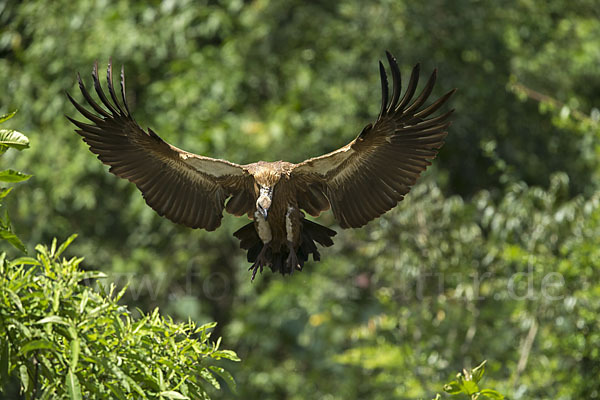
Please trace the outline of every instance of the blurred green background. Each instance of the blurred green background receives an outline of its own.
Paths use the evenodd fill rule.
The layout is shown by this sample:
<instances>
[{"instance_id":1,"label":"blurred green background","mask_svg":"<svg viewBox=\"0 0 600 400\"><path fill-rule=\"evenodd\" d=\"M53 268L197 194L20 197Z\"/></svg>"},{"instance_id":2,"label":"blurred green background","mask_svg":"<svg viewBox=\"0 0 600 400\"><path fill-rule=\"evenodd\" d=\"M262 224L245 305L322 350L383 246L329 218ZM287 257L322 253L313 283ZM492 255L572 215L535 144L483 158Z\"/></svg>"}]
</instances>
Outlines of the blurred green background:
<instances>
[{"instance_id":1,"label":"blurred green background","mask_svg":"<svg viewBox=\"0 0 600 400\"><path fill-rule=\"evenodd\" d=\"M487 383L514 399L600 399L600 145L600 10L595 0L445 1L329 1L269 0L177 1L0 1L0 114L20 109L7 125L30 136L32 148L7 163L35 176L20 187L10 206L16 231L32 250L34 244L79 233L70 253L85 256L87 268L103 270L121 284L132 281L125 302L147 311L157 306L177 320L218 321L217 333L243 360L228 367L238 382L238 395L223 390L213 398L270 399L414 399L431 397L458 370L488 359ZM319 221L339 230L335 246L322 251L323 262L308 264L303 272L287 277L265 273L251 283L245 257L232 233L248 221L226 215L221 228L212 233L187 229L155 215L132 184L110 175L75 133L63 114L77 115L64 94L67 90L80 100L75 75L80 71L88 87L94 59L104 68L108 59L125 66L129 104L142 127L150 126L167 141L189 151L240 163L282 159L295 162L342 147L379 113L380 88L377 62L387 49L397 56L404 78L417 61L425 74L438 67L439 77L434 97L458 87L450 105L457 110L446 143L434 165L397 208L359 230L341 231L328 212Z\"/></svg>"}]
</instances>

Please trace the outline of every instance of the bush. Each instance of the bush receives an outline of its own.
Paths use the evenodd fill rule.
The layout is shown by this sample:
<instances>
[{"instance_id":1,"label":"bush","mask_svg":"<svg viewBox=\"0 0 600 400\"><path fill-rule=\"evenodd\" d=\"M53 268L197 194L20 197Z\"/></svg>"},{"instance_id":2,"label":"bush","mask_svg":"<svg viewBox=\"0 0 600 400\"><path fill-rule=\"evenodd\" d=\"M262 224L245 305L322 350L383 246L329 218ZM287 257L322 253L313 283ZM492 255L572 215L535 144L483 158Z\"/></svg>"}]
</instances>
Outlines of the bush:
<instances>
[{"instance_id":1,"label":"bush","mask_svg":"<svg viewBox=\"0 0 600 400\"><path fill-rule=\"evenodd\" d=\"M72 236L58 248L55 240L50 248L38 244L36 258L24 257L9 262L3 253L0 262L0 337L1 361L0 370L2 387L12 378L20 379L21 392L28 398L85 398L208 399L206 385L221 388L216 376L222 377L233 389L235 384L230 374L216 362L221 359L240 361L233 351L219 349L220 339L215 342L210 341L210 329L217 325L213 323L197 326L192 322L176 323L159 315L158 309L137 318L128 308L117 304L126 289L116 293L114 284L106 288L96 281L105 275L95 271L84 271L79 266L83 258L60 258L63 252L76 236Z\"/></svg>"},{"instance_id":2,"label":"bush","mask_svg":"<svg viewBox=\"0 0 600 400\"><path fill-rule=\"evenodd\" d=\"M21 151L29 146L29 141L27 137L21 133L13 130L5 129L0 129L0 157L10 148L14 148ZM12 228L8 213L5 213L4 217L0 217L0 238L5 240L21 251L25 252L25 247L20 239L17 237ZM0 171L0 182L9 183L21 182L28 179L32 176L10 169ZM0 207L5 197L11 192L12 187L0 188ZM15 116L16 111L8 114L0 116L0 124Z\"/></svg>"}]
</instances>

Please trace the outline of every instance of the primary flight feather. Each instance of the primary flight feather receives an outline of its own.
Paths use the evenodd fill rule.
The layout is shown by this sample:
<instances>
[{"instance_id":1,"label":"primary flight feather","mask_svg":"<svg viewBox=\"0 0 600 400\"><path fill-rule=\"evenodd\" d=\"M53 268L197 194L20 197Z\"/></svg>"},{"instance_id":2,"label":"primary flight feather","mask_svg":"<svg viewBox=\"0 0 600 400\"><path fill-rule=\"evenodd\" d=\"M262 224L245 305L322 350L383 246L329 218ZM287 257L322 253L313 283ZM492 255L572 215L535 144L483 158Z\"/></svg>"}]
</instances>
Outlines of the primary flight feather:
<instances>
[{"instance_id":1,"label":"primary flight feather","mask_svg":"<svg viewBox=\"0 0 600 400\"><path fill-rule=\"evenodd\" d=\"M419 78L419 64L413 68L406 90L402 96L399 69L394 56L386 52L392 75L392 96L383 64L379 62L382 90L381 110L375 122L366 126L352 142L333 152L295 164L283 161L254 163L242 165L189 153L166 143L151 129L144 131L132 116L125 95L124 72L121 68L119 99L113 85L112 64L108 64L107 75L109 99L101 88L96 62L92 73L94 88L103 107L91 97L78 74L79 87L86 101L94 112L88 110L67 94L74 106L90 123L85 123L67 117L77 127L76 131L103 163L110 166L109 172L135 183L147 203L160 215L191 228L216 229L221 223L223 209L236 216L248 215L253 221L234 233L252 265L252 278L266 266L283 274L302 268L311 254L314 261L321 259L315 242L326 247L331 246L335 231L304 218L303 211L315 217L330 208L342 228L360 227L391 209L406 195L444 143L452 110L432 117L453 93L454 89L429 105L425 104L434 87L436 75L434 71L420 94L414 99Z\"/></svg>"}]
</instances>

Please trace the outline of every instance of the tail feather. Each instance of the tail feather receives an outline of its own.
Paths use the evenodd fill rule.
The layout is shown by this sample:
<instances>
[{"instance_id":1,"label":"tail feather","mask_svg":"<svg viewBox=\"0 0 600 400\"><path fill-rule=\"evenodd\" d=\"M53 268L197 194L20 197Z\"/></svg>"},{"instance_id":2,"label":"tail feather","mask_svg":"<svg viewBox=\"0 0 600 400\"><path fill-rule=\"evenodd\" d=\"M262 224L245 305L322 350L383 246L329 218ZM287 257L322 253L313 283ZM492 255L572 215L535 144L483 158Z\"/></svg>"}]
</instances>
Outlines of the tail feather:
<instances>
[{"instance_id":1,"label":"tail feather","mask_svg":"<svg viewBox=\"0 0 600 400\"><path fill-rule=\"evenodd\" d=\"M278 253L273 253L272 258L272 262L270 266L271 269L273 273L280 271L283 271L285 267L284 265L284 261L287 256L287 252L284 259L284 254L280 252L276 252Z\"/></svg>"},{"instance_id":2,"label":"tail feather","mask_svg":"<svg viewBox=\"0 0 600 400\"><path fill-rule=\"evenodd\" d=\"M240 248L247 250L251 249L257 244L263 245L254 226L253 221L242 227L232 234L240 240Z\"/></svg>"},{"instance_id":3,"label":"tail feather","mask_svg":"<svg viewBox=\"0 0 600 400\"><path fill-rule=\"evenodd\" d=\"M315 262L320 260L320 255L316 243L326 247L333 245L332 237L336 235L335 231L316 223L303 218L301 221L301 242L297 249L296 253L301 269L312 253L312 258ZM263 247L264 246L256 231L253 221L236 231L233 235L240 240L240 248L247 250L247 258L248 262L254 263ZM269 266L273 272L279 272L285 274L294 272L285 262L288 256L288 250L286 246L283 246L275 251L268 251L269 262Z\"/></svg>"},{"instance_id":4,"label":"tail feather","mask_svg":"<svg viewBox=\"0 0 600 400\"><path fill-rule=\"evenodd\" d=\"M259 242L254 245L248 249L247 256L247 261L251 263L254 263L257 259L259 253L263 246L263 242Z\"/></svg>"},{"instance_id":5,"label":"tail feather","mask_svg":"<svg viewBox=\"0 0 600 400\"><path fill-rule=\"evenodd\" d=\"M309 233L311 238L323 246L328 247L333 245L333 240L330 238L336 235L335 231L326 227L316 223L309 220L303 219L302 223L303 227L303 232Z\"/></svg>"}]
</instances>

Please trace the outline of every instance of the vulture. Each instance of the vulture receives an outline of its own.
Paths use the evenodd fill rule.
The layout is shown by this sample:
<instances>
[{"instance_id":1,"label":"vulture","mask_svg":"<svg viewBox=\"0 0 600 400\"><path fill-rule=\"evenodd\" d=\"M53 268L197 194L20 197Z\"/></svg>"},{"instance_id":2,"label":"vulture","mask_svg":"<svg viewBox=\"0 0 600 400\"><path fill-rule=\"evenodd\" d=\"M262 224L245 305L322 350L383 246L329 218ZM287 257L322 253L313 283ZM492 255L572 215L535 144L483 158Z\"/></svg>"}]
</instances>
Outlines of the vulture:
<instances>
[{"instance_id":1,"label":"vulture","mask_svg":"<svg viewBox=\"0 0 600 400\"><path fill-rule=\"evenodd\" d=\"M394 57L386 52L392 79L391 94L385 67L379 62L382 94L380 111L375 122L367 124L353 141L337 150L296 164L284 161L268 162L264 161L243 165L186 152L165 142L151 129L143 130L135 120L127 103L123 67L120 74L120 100L113 85L112 66L109 59L107 71L108 98L100 85L97 61L92 70L93 85L99 101L94 100L77 74L80 91L92 111L78 103L67 93L70 102L89 123L66 117L77 127L76 131L102 162L110 167L110 172L135 184L148 205L160 215L184 226L212 231L220 226L224 210L236 216L247 215L252 221L234 233L247 255L253 281L258 270L268 267L273 271L287 274L301 269L311 256L315 262L321 259L316 245L331 246L335 231L307 219L305 213L315 217L330 208L342 228L358 228L393 208L401 201L437 154L445 139L453 110L433 116L456 90L451 90L429 105L424 106L434 87L437 70L433 72L421 92L415 98L420 68L418 63L413 69L405 91L401 94L401 80L399 68Z\"/></svg>"}]
</instances>

